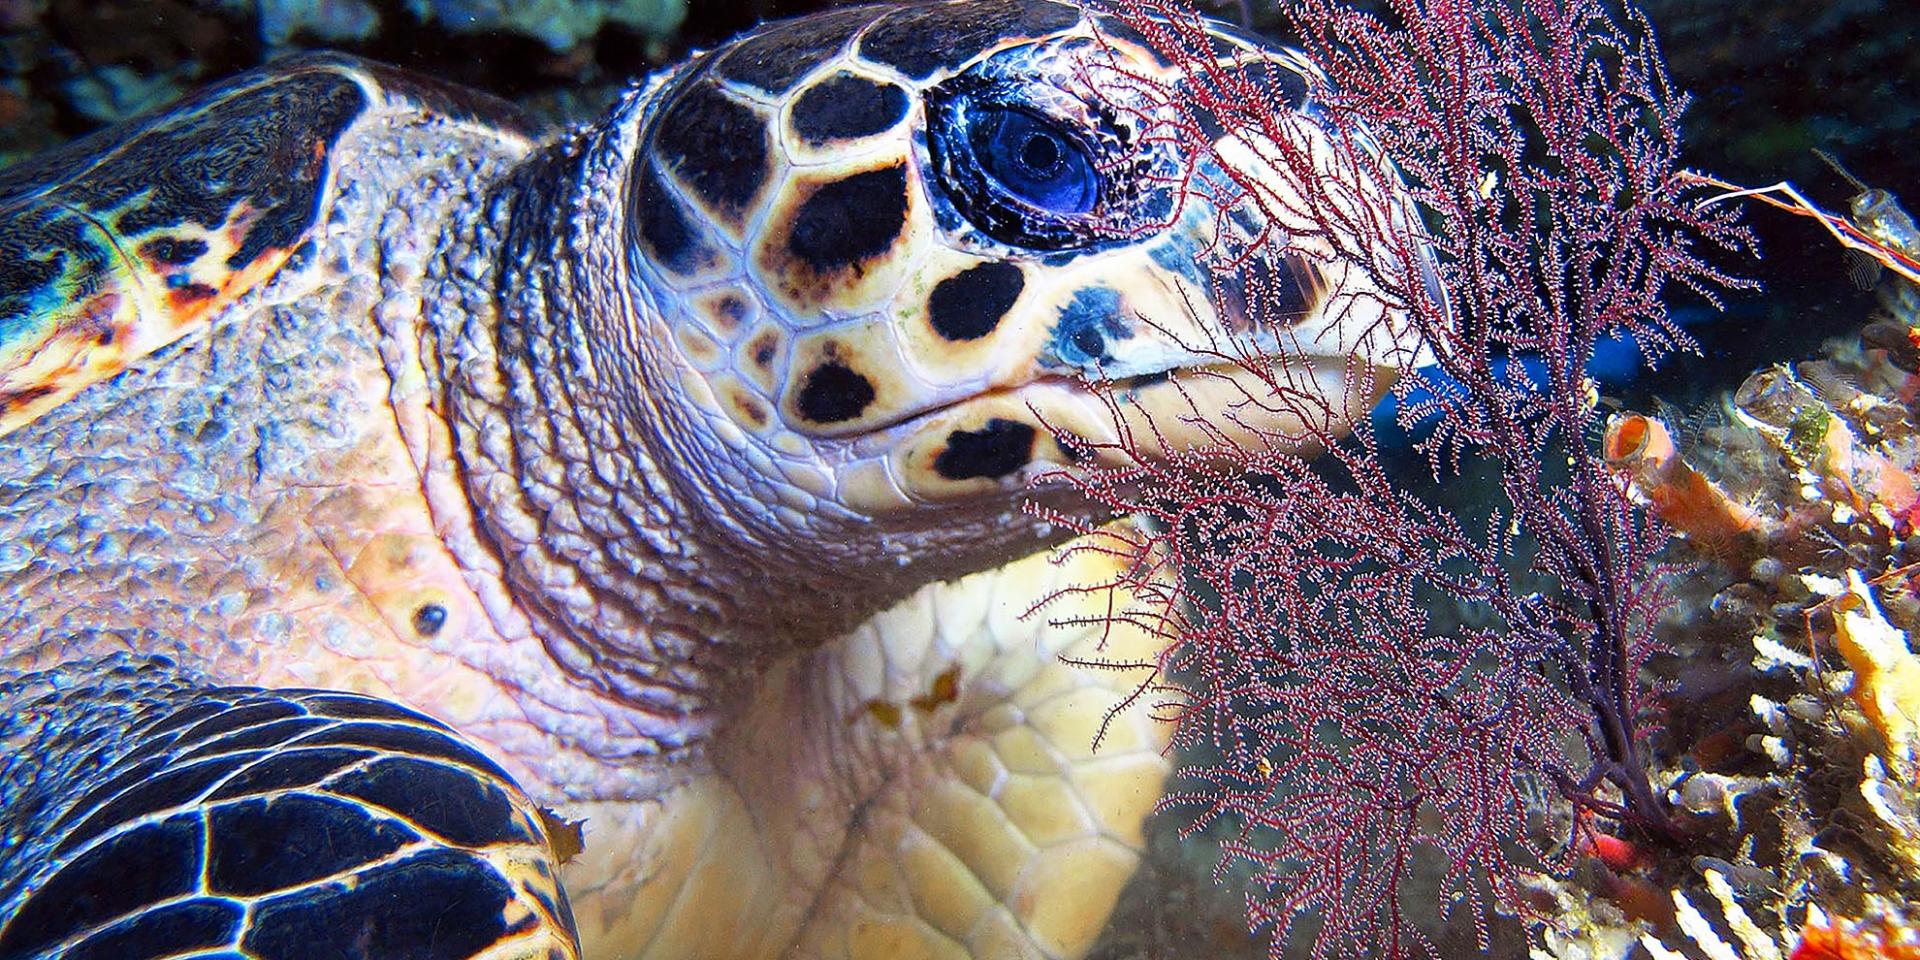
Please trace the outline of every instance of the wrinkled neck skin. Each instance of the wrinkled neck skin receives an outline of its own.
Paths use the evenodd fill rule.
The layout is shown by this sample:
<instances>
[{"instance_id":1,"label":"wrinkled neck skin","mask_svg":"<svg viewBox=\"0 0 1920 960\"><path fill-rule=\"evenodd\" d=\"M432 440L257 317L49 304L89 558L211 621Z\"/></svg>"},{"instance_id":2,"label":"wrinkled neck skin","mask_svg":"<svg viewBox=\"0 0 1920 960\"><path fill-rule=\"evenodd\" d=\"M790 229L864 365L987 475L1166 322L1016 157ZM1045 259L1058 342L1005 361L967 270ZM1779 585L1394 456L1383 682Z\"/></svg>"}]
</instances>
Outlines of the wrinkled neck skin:
<instances>
[{"instance_id":1,"label":"wrinkled neck skin","mask_svg":"<svg viewBox=\"0 0 1920 960\"><path fill-rule=\"evenodd\" d=\"M672 346L673 308L638 283L626 237L627 172L657 83L626 97L606 122L537 151L452 229L424 309L422 356L452 439L448 468L458 473L479 535L468 569L492 569L559 667L590 692L631 705L660 754L694 752L751 689L742 680L776 654L829 640L925 583L992 566L1035 549L1054 533L1050 525L1025 514L1013 498L870 520L831 503L806 513L773 507L779 477L758 473L701 418L705 387Z\"/></svg>"}]
</instances>

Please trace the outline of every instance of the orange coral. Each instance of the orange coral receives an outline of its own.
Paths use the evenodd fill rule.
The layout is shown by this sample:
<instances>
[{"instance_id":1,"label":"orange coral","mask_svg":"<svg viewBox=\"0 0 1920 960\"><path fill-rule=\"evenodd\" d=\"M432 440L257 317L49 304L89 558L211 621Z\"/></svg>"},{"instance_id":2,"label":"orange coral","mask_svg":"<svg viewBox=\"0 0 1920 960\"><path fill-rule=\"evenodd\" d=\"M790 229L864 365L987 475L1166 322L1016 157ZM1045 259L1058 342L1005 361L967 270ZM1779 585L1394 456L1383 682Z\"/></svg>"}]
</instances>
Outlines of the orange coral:
<instances>
[{"instance_id":1,"label":"orange coral","mask_svg":"<svg viewBox=\"0 0 1920 960\"><path fill-rule=\"evenodd\" d=\"M1788 960L1920 960L1920 932L1884 919L1878 919L1858 924L1829 924L1822 918L1810 919L1803 929L1800 941Z\"/></svg>"},{"instance_id":2,"label":"orange coral","mask_svg":"<svg viewBox=\"0 0 1920 960\"><path fill-rule=\"evenodd\" d=\"M1848 572L1847 592L1835 598L1835 644L1855 674L1851 695L1870 723L1885 741L1892 757L1904 760L1920 753L1920 659L1910 650L1907 635L1886 621L1868 586L1857 571Z\"/></svg>"}]
</instances>

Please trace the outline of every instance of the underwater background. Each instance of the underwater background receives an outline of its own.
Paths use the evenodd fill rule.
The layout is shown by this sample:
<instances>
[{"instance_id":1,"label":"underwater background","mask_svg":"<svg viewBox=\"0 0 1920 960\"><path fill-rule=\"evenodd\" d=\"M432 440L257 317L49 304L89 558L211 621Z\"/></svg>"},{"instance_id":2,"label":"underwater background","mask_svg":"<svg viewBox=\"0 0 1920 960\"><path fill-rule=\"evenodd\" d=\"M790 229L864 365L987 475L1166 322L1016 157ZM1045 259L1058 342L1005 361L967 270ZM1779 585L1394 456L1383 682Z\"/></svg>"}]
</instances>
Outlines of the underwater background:
<instances>
[{"instance_id":1,"label":"underwater background","mask_svg":"<svg viewBox=\"0 0 1920 960\"><path fill-rule=\"evenodd\" d=\"M561 120L590 117L635 77L769 18L803 13L832 4L765 0L737 3L666 0L150 0L0 0L0 165L168 102L193 87L293 51L336 48L487 90ZM1887 190L1913 210L1920 200L1920 52L1912 4L1859 0L1726 3L1654 0L1641 4L1657 30L1674 81L1695 97L1685 122L1685 163L1733 183L1756 187L1787 179L1827 210L1844 211L1862 183ZM1812 220L1753 205L1746 212L1764 258L1740 268L1763 288L1732 293L1722 306L1676 299L1675 316L1699 342L1700 355L1674 356L1649 373L1627 351L1593 373L1609 406L1664 414L1705 473L1717 473L1737 499L1764 500L1790 484L1794 471L1714 413L1751 374L1770 364L1830 355L1835 377L1866 394L1896 392L1862 355L1858 333L1877 315L1913 324L1920 316L1901 316L1897 296L1853 281L1847 256ZM1213 882L1216 849L1177 837L1178 822L1157 819L1149 864L1135 880L1096 958L1265 956L1268 945L1246 933L1246 907L1239 891ZM1788 579L1805 569L1837 574L1866 560L1852 543L1838 542L1802 557L1775 559L1783 585L1776 590L1741 570L1678 592L1672 622L1689 624L1687 643L1744 633L1758 620L1794 620L1820 599ZM1713 730L1682 717L1668 723L1695 744L1731 737L1721 790L1766 778L1743 753L1748 732ZM1286 39L1276 14L1260 0L1211 5L1208 12ZM1726 676L1700 681L1711 655L1667 679L1711 686L1695 703L1723 710L1726 691L1752 692ZM1495 955L1527 956L1527 944L1511 930L1494 930ZM1668 941L1680 956L1714 955L1695 935L1676 933ZM1920 620L1920 605L1909 598L1886 613L1897 625ZM1629 905L1618 916L1580 917L1574 925L1648 920ZM1762 712L1750 721L1759 740L1785 737ZM1792 953L1794 959L1920 955L1913 953ZM1900 873L1898 855L1870 871L1879 883ZM1576 879L1591 891L1619 881L1590 874ZM1655 956L1628 938L1615 956ZM1749 873L1753 893L1764 900L1768 882ZM1641 894L1613 887L1616 906ZM1556 956L1600 955L1561 945ZM1685 926L1670 914L1663 921L1678 932ZM1816 149L1845 166L1842 175ZM1888 427L1894 440L1914 433Z\"/></svg>"}]
</instances>

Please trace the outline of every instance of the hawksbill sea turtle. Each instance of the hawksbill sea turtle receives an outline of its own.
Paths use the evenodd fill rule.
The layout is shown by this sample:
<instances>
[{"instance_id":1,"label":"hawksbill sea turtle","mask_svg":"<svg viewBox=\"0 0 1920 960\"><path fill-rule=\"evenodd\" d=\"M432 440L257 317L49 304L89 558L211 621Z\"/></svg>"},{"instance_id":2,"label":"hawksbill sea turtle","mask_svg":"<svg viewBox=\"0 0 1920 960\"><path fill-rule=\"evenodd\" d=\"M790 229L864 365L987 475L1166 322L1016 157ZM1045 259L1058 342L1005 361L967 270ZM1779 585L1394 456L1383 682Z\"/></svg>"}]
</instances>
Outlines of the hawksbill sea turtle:
<instances>
[{"instance_id":1,"label":"hawksbill sea turtle","mask_svg":"<svg viewBox=\"0 0 1920 960\"><path fill-rule=\"evenodd\" d=\"M1371 404L1353 369L1396 367L1407 349L1362 281L1301 257L1260 289L1299 319L1285 332L1251 322L1242 281L1211 275L1221 231L1261 232L1259 210L1193 184L1264 181L1258 151L1211 151L1149 130L1164 105L1088 83L1090 59L1168 83L1200 61L1257 74L1280 108L1309 116L1310 66L1223 25L1200 58L1163 59L1120 21L1053 0L916 0L777 21L638 84L595 123L553 133L492 98L340 55L289 58L0 173L0 958L1073 957L1088 951L1141 856L1143 824L1170 773L1162 725L1123 704L1141 678L1069 666L1062 654L1151 662L1165 641L1138 629L1067 625L1105 610L1105 597L1068 595L1036 617L1028 609L1064 586L1109 578L1115 562L1091 551L1051 560L1056 528L1020 503L1091 515L1063 484L1028 490L1035 476L1079 463L1134 416L1157 414L1162 444L1203 441L1177 413L1226 401L1231 382L1177 374L1205 364L1209 331L1254 354L1286 353L1337 419ZM1122 402L1110 407L1087 382L1109 377Z\"/></svg>"}]
</instances>

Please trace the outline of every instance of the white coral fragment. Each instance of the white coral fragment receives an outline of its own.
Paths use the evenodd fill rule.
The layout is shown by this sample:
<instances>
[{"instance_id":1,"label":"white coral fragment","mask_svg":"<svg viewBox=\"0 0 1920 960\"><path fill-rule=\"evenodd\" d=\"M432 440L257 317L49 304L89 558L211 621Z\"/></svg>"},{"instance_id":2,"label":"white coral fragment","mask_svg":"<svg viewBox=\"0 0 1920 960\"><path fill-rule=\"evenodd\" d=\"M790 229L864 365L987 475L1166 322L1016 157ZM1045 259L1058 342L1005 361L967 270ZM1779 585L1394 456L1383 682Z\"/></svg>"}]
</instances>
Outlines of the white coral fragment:
<instances>
[{"instance_id":1,"label":"white coral fragment","mask_svg":"<svg viewBox=\"0 0 1920 960\"><path fill-rule=\"evenodd\" d=\"M1838 579L1815 573L1807 573L1800 575L1801 582L1811 594L1825 598L1837 597L1846 591L1846 584Z\"/></svg>"},{"instance_id":2,"label":"white coral fragment","mask_svg":"<svg viewBox=\"0 0 1920 960\"><path fill-rule=\"evenodd\" d=\"M1781 960L1781 954L1773 939L1758 927L1735 900L1732 886L1719 871L1707 870L1705 877L1709 890L1721 906L1724 918L1744 949L1747 960Z\"/></svg>"},{"instance_id":3,"label":"white coral fragment","mask_svg":"<svg viewBox=\"0 0 1920 960\"><path fill-rule=\"evenodd\" d=\"M1680 891L1673 891L1671 895L1675 905L1678 923L1682 932L1698 946L1701 952L1711 960L1741 960L1738 952L1721 938L1708 919Z\"/></svg>"},{"instance_id":4,"label":"white coral fragment","mask_svg":"<svg viewBox=\"0 0 1920 960\"><path fill-rule=\"evenodd\" d=\"M1784 736L1788 728L1788 716L1783 705L1755 692L1749 696L1750 709L1772 735Z\"/></svg>"},{"instance_id":5,"label":"white coral fragment","mask_svg":"<svg viewBox=\"0 0 1920 960\"><path fill-rule=\"evenodd\" d=\"M1814 665L1811 657L1789 648L1764 634L1756 634L1751 641L1757 653L1752 662L1756 670L1766 672L1783 667L1798 669L1809 669Z\"/></svg>"},{"instance_id":6,"label":"white coral fragment","mask_svg":"<svg viewBox=\"0 0 1920 960\"><path fill-rule=\"evenodd\" d=\"M1783 960L1780 943L1755 924L1736 899L1734 889L1721 871L1708 869L1703 872L1709 891L1717 902L1722 916L1740 946L1736 948L1725 940L1709 919L1696 908L1690 899L1677 890L1671 893L1680 929L1702 954L1711 960ZM1648 933L1641 933L1640 943L1655 960L1680 960L1688 955L1668 947Z\"/></svg>"}]
</instances>

